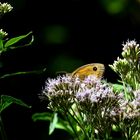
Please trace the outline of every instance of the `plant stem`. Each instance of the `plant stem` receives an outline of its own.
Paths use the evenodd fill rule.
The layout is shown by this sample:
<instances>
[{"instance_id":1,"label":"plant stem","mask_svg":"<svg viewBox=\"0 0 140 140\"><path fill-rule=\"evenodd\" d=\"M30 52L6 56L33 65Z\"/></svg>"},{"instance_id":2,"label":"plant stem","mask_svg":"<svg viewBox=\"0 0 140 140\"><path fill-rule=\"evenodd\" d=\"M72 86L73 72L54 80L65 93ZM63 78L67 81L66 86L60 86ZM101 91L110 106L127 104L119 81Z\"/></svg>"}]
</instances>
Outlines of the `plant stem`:
<instances>
[{"instance_id":1,"label":"plant stem","mask_svg":"<svg viewBox=\"0 0 140 140\"><path fill-rule=\"evenodd\" d=\"M1 112L0 115L0 131L2 140L7 140L7 137L5 132L3 123L1 115Z\"/></svg>"},{"instance_id":2,"label":"plant stem","mask_svg":"<svg viewBox=\"0 0 140 140\"><path fill-rule=\"evenodd\" d=\"M126 90L126 86L124 81L125 81L122 74L121 73L122 84L123 82L124 91L125 99L128 99L127 91Z\"/></svg>"},{"instance_id":3,"label":"plant stem","mask_svg":"<svg viewBox=\"0 0 140 140\"><path fill-rule=\"evenodd\" d=\"M78 134L75 128L73 125L71 121L71 119L69 119L68 115L66 115L66 118L69 123L77 139L80 140ZM67 114L67 113L66 113Z\"/></svg>"},{"instance_id":4,"label":"plant stem","mask_svg":"<svg viewBox=\"0 0 140 140\"><path fill-rule=\"evenodd\" d=\"M77 123L82 130L85 135L85 137L87 137L88 139L88 137L84 128L82 124L83 122L79 120L79 119L72 107L71 108L72 113L73 111L73 115L69 112L68 112L72 118L73 118L76 123L77 121ZM81 114L78 112L77 112L77 113Z\"/></svg>"}]
</instances>

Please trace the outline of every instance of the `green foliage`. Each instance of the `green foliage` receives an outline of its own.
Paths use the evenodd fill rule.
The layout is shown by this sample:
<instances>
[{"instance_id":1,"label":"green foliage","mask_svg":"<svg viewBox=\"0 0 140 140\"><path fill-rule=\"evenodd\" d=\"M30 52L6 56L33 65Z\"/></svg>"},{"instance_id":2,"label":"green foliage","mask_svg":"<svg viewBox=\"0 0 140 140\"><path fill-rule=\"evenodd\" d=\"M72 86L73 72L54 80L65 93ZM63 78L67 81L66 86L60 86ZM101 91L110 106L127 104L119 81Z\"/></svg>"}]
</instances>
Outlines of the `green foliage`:
<instances>
[{"instance_id":1,"label":"green foliage","mask_svg":"<svg viewBox=\"0 0 140 140\"><path fill-rule=\"evenodd\" d=\"M34 40L34 35L33 37L32 32L27 33L27 34L14 37L9 39L10 38L6 38L8 34L9 33L4 32L3 29L0 29L0 56L1 58L1 54L4 53L9 50L18 48L28 46L32 44ZM5 132L3 123L1 114L2 114L3 111L7 109L10 105L15 104L28 108L31 108L31 106L30 106L25 103L20 99L15 98L9 95L2 95L2 93L1 92L0 101L0 131L2 140L7 140L7 137ZM25 72L19 72L11 73L7 73L3 75L1 73L0 80L6 78L10 76L21 75L26 74L35 73L39 74L43 72L45 69L41 70L40 70ZM13 8L10 4L6 3L1 3L0 1L0 18L6 13L10 12ZM22 42L21 41L27 40L30 35L31 35L31 40L23 45L18 45Z\"/></svg>"},{"instance_id":2,"label":"green foliage","mask_svg":"<svg viewBox=\"0 0 140 140\"><path fill-rule=\"evenodd\" d=\"M54 131L56 129L61 129L67 131L69 134L74 135L74 133L72 129L71 128L71 127L67 121L62 119L58 116L58 113L54 112L55 113L44 112L42 113L36 113L32 115L33 122L34 121L40 121L38 120L48 121L50 122L49 131L49 135L51 135Z\"/></svg>"},{"instance_id":3,"label":"green foliage","mask_svg":"<svg viewBox=\"0 0 140 140\"><path fill-rule=\"evenodd\" d=\"M8 48L9 46L13 45L23 39L30 35L32 32L27 33L29 34L23 35L9 39L4 45L4 48ZM33 40L29 43L30 45Z\"/></svg>"},{"instance_id":4,"label":"green foliage","mask_svg":"<svg viewBox=\"0 0 140 140\"><path fill-rule=\"evenodd\" d=\"M27 33L27 34L11 38L9 39L5 37L9 34L5 32L4 33L3 29L0 29L0 54L7 51L7 50L14 49L21 47L27 46L31 45L34 40L34 36L32 35L32 37L30 41L26 44L22 45L16 45L16 43L17 43L24 39L27 39L28 36L32 34L33 33L31 32ZM13 97L6 95L1 95L0 102L0 112L1 112L9 106L14 103L22 106L29 107L29 106L19 99L17 99ZM0 15L4 15L5 13L10 12L13 8L10 4L6 3L1 3L0 1ZM16 72L17 73L5 74L0 77L0 79L5 78L11 76L19 75L24 74L32 73L32 72ZM33 74L34 73L38 73L41 71L33 71Z\"/></svg>"},{"instance_id":5,"label":"green foliage","mask_svg":"<svg viewBox=\"0 0 140 140\"><path fill-rule=\"evenodd\" d=\"M139 61L140 57L140 48L138 43L137 45L135 41L129 41L127 42L125 43L127 44L123 44L122 58L117 57L117 61L113 61L115 62L111 65L109 65L111 69L119 75L123 84L124 85L128 84L134 90L136 90L140 88L140 59Z\"/></svg>"},{"instance_id":6,"label":"green foliage","mask_svg":"<svg viewBox=\"0 0 140 140\"><path fill-rule=\"evenodd\" d=\"M0 128L1 136L2 140L7 140L7 137L5 132L4 127L1 116L1 114L4 110L10 106L10 105L15 104L25 107L29 108L32 106L29 106L21 100L8 95L1 95L0 98ZM8 40L4 39L7 34L6 32L3 32L3 30L0 30L0 54L5 52L11 49L15 49L17 48L26 46L31 45L31 44L33 41L33 35L31 41L27 44L19 46L16 46L16 42L17 43L23 39L26 39L32 32L27 33L29 34L23 35L9 39ZM32 71L34 72L18 72L7 74L1 75L0 78L1 79L11 76L19 75L24 74L34 73L36 72L37 74L37 71Z\"/></svg>"},{"instance_id":7,"label":"green foliage","mask_svg":"<svg viewBox=\"0 0 140 140\"><path fill-rule=\"evenodd\" d=\"M0 38L0 51L1 53L6 51L10 49L15 49L21 47L27 46L31 45L34 40L33 35L32 36L32 37L29 43L21 46L16 46L16 42L17 43L22 40L27 38L28 36L32 34L32 32L30 32L25 35L18 36L7 40L3 40L3 38Z\"/></svg>"},{"instance_id":8,"label":"green foliage","mask_svg":"<svg viewBox=\"0 0 140 140\"><path fill-rule=\"evenodd\" d=\"M28 33L24 35L19 36L8 39L6 38L5 40L5 36L7 36L7 33L2 30L0 30L0 54L12 49L15 49L27 46L29 46L33 43L34 39L34 36L32 35L32 31L31 31ZM8 73L0 76L0 80L1 79L9 77L18 75L33 74L39 74L45 71L46 70L44 67L44 69L32 71L26 71L26 72L24 71L12 73ZM21 42L22 40L26 40L31 34L31 38L29 42L23 45L16 45L16 44Z\"/></svg>"},{"instance_id":9,"label":"green foliage","mask_svg":"<svg viewBox=\"0 0 140 140\"><path fill-rule=\"evenodd\" d=\"M56 112L55 114L54 112L53 117L50 123L49 131L49 135L53 133L51 132L53 132L58 121L58 118Z\"/></svg>"},{"instance_id":10,"label":"green foliage","mask_svg":"<svg viewBox=\"0 0 140 140\"><path fill-rule=\"evenodd\" d=\"M0 98L0 115L1 113L1 112L11 105L13 104L17 104L24 107L30 108L32 107L28 105L21 100L13 97L11 96L5 95L1 95Z\"/></svg>"},{"instance_id":11,"label":"green foliage","mask_svg":"<svg viewBox=\"0 0 140 140\"><path fill-rule=\"evenodd\" d=\"M112 84L113 89L115 93L119 93L125 90L124 89L124 88L122 84L119 84L115 83L117 84Z\"/></svg>"}]
</instances>

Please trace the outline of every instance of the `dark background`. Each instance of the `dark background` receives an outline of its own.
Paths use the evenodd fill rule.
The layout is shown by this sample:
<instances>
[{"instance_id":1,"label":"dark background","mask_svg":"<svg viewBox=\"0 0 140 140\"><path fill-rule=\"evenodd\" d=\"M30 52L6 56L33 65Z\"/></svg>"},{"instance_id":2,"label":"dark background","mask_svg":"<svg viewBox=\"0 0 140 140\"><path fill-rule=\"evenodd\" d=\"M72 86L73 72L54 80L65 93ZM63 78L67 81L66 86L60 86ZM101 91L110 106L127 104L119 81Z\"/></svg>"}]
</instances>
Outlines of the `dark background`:
<instances>
[{"instance_id":1,"label":"dark background","mask_svg":"<svg viewBox=\"0 0 140 140\"><path fill-rule=\"evenodd\" d=\"M0 2L9 2L14 8L11 12L6 14L0 21L1 28L9 34L9 38L25 34L32 31L35 39L31 46L9 51L5 53L1 56L1 66L0 68L1 74L22 71L38 70L46 67L46 72L42 74L33 74L16 76L7 78L0 81L0 93L13 96L21 99L33 107L29 109L15 105L13 105L4 111L2 115L8 138L8 140L22 140L29 139L46 140L44 139L52 140L57 138L62 139L67 139L68 133L58 130L51 136L48 136L48 122L33 122L31 118L32 115L37 112L42 112L46 111L46 104L41 102L38 96L40 94L47 77L52 77L56 76L56 72L64 71L71 72L81 65L97 62L105 64L106 69L104 77L106 79L110 82L116 82L118 76L107 66L115 61L118 56L121 56L122 44L129 40L135 39L139 44L140 34L140 4L139 0L98 0L92 1L70 0L43 0L38 1L28 0L9 0Z\"/></svg>"}]
</instances>

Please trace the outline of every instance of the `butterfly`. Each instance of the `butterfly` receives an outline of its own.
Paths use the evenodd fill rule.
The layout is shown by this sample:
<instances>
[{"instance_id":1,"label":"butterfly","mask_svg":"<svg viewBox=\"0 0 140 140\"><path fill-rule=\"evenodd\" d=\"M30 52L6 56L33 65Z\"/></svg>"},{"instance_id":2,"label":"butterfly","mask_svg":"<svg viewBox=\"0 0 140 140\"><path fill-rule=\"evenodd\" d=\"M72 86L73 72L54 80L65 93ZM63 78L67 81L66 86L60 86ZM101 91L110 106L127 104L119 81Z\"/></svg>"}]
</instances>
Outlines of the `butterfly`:
<instances>
[{"instance_id":1,"label":"butterfly","mask_svg":"<svg viewBox=\"0 0 140 140\"><path fill-rule=\"evenodd\" d=\"M102 78L103 74L104 74L105 68L104 64L98 63L90 63L92 64L87 64L82 66L78 68L70 74L72 75L70 76L74 77L76 77L74 76L81 78L79 79L83 79L89 75L92 75L96 77L97 78Z\"/></svg>"}]
</instances>

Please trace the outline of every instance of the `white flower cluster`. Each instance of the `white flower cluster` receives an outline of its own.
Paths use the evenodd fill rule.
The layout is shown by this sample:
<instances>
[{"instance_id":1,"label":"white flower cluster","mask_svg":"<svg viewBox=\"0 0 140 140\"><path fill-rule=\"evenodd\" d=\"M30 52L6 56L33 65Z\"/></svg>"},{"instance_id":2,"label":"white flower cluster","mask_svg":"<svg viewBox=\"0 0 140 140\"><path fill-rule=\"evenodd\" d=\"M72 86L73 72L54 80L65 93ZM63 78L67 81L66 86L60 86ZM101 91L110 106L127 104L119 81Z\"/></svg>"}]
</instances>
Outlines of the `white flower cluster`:
<instances>
[{"instance_id":1,"label":"white flower cluster","mask_svg":"<svg viewBox=\"0 0 140 140\"><path fill-rule=\"evenodd\" d=\"M124 44L122 44L123 46L123 51L127 50L129 48L133 48L137 47L135 48L139 47L139 43L138 45L137 42L134 40L130 41L128 41Z\"/></svg>"},{"instance_id":2,"label":"white flower cluster","mask_svg":"<svg viewBox=\"0 0 140 140\"><path fill-rule=\"evenodd\" d=\"M67 75L65 76L60 76L55 79L49 79L46 81L46 85L44 90L43 91L43 95L47 96L50 102L51 108L53 108L53 104L56 108L56 106L60 107L65 106L65 108L67 104L67 107L75 103L76 103L83 112L87 112L85 111L86 109L88 113L93 113L94 109L97 114L99 110L103 112L101 113L110 117L121 116L122 116L123 113L123 119L126 117L136 116L140 116L139 112L140 112L139 106L140 108L140 91L138 91L134 92L134 99L131 101L126 100L124 96L124 93L117 94L113 92L113 88L107 84L107 82L100 80L93 76L89 76L83 80L82 81L78 78L72 78L71 76Z\"/></svg>"},{"instance_id":3,"label":"white flower cluster","mask_svg":"<svg viewBox=\"0 0 140 140\"><path fill-rule=\"evenodd\" d=\"M0 1L0 15L2 15L11 11L13 8L10 4L6 3L1 3Z\"/></svg>"},{"instance_id":4,"label":"white flower cluster","mask_svg":"<svg viewBox=\"0 0 140 140\"><path fill-rule=\"evenodd\" d=\"M8 35L8 33L4 31L2 30L4 29L0 29L0 39L2 39Z\"/></svg>"}]
</instances>

